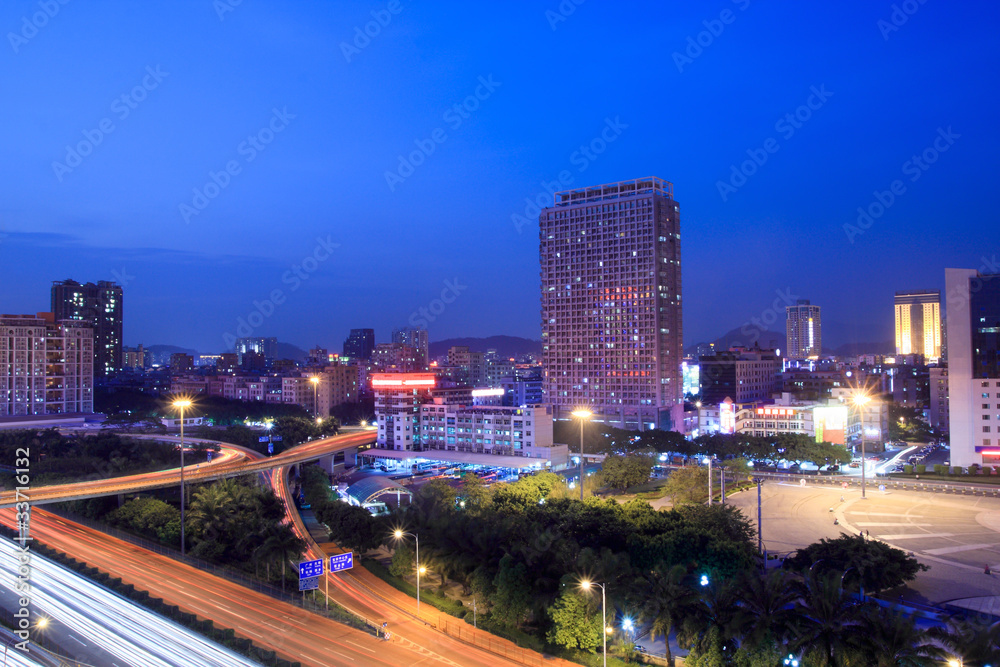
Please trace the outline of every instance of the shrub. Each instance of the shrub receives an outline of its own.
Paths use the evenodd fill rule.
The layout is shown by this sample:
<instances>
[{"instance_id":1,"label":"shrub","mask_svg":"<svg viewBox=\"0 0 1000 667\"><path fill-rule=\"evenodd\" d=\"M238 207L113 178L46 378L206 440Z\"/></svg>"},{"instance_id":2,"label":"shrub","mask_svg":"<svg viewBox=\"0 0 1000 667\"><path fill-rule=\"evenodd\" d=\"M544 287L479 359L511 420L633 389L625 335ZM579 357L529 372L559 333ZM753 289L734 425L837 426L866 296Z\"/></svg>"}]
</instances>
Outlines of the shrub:
<instances>
[{"instance_id":1,"label":"shrub","mask_svg":"<svg viewBox=\"0 0 1000 667\"><path fill-rule=\"evenodd\" d=\"M955 466L951 468L951 474L954 475L963 475L964 473L964 469L960 466Z\"/></svg>"},{"instance_id":2,"label":"shrub","mask_svg":"<svg viewBox=\"0 0 1000 667\"><path fill-rule=\"evenodd\" d=\"M926 465L924 464L917 464L915 467L915 472L918 474L922 474L926 472Z\"/></svg>"},{"instance_id":3,"label":"shrub","mask_svg":"<svg viewBox=\"0 0 1000 667\"><path fill-rule=\"evenodd\" d=\"M909 464L904 464L903 469L905 474L912 474L914 470L914 466Z\"/></svg>"}]
</instances>

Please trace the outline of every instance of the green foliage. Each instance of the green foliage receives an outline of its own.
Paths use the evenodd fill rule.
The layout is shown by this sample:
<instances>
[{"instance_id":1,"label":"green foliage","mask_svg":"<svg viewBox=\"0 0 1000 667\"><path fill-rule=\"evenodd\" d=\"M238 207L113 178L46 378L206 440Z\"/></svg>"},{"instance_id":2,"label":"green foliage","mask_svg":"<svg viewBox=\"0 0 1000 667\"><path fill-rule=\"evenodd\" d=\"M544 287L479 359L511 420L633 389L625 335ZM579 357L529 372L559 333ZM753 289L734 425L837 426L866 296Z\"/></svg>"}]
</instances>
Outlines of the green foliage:
<instances>
[{"instance_id":1,"label":"green foliage","mask_svg":"<svg viewBox=\"0 0 1000 667\"><path fill-rule=\"evenodd\" d=\"M904 464L903 466L903 470L904 474L912 474L914 470L914 466L911 464Z\"/></svg>"},{"instance_id":2,"label":"green foliage","mask_svg":"<svg viewBox=\"0 0 1000 667\"><path fill-rule=\"evenodd\" d=\"M672 469L663 490L666 496L670 497L672 504L676 506L691 503L701 502L707 498L708 472L707 467L695 466Z\"/></svg>"},{"instance_id":3,"label":"green foliage","mask_svg":"<svg viewBox=\"0 0 1000 667\"><path fill-rule=\"evenodd\" d=\"M317 465L302 467L302 486L306 502L312 506L314 516L330 530L330 537L333 541L346 548L361 552L376 548L384 542L390 531L388 520L384 517L375 518L366 509L346 503L331 497L330 483L326 473Z\"/></svg>"},{"instance_id":4,"label":"green foliage","mask_svg":"<svg viewBox=\"0 0 1000 667\"><path fill-rule=\"evenodd\" d=\"M106 517L107 522L139 534L151 536L168 545L175 547L180 546L180 514L179 509L161 500L147 497L140 497L129 501L119 508L109 513Z\"/></svg>"},{"instance_id":5,"label":"green foliage","mask_svg":"<svg viewBox=\"0 0 1000 667\"><path fill-rule=\"evenodd\" d=\"M927 566L921 564L914 558L902 551L877 540L866 540L859 537L843 535L834 539L823 539L800 550L786 563L790 567L803 570L822 560L816 567L818 572L829 572L840 575L852 567L856 570L845 578L845 586L856 585L861 575L866 592L873 593L900 585L915 578L918 572L928 570Z\"/></svg>"},{"instance_id":6,"label":"green foliage","mask_svg":"<svg viewBox=\"0 0 1000 667\"><path fill-rule=\"evenodd\" d=\"M918 474L922 474L926 473L926 465L924 464L916 464L914 468L915 473Z\"/></svg>"},{"instance_id":7,"label":"green foliage","mask_svg":"<svg viewBox=\"0 0 1000 667\"><path fill-rule=\"evenodd\" d=\"M527 617L532 597L532 591L529 584L527 566L522 562L516 561L510 554L506 554L500 560L498 572L493 581L495 592L492 599L491 617L500 624L512 627L520 627Z\"/></svg>"},{"instance_id":8,"label":"green foliage","mask_svg":"<svg viewBox=\"0 0 1000 667\"><path fill-rule=\"evenodd\" d=\"M652 456L646 455L632 455L622 456L613 454L606 457L602 466L602 476L604 484L614 489L624 491L628 488L645 482L649 480L654 461Z\"/></svg>"},{"instance_id":9,"label":"green foliage","mask_svg":"<svg viewBox=\"0 0 1000 667\"><path fill-rule=\"evenodd\" d=\"M592 651L602 646L603 625L600 613L600 602L595 603L594 596L584 594L567 587L548 611L552 626L547 635L547 640L551 643L571 649L578 648Z\"/></svg>"},{"instance_id":10,"label":"green foliage","mask_svg":"<svg viewBox=\"0 0 1000 667\"><path fill-rule=\"evenodd\" d=\"M404 541L400 540L397 544L394 551L389 569L389 572L394 576L402 578L413 573L415 568L415 551L408 541Z\"/></svg>"}]
</instances>

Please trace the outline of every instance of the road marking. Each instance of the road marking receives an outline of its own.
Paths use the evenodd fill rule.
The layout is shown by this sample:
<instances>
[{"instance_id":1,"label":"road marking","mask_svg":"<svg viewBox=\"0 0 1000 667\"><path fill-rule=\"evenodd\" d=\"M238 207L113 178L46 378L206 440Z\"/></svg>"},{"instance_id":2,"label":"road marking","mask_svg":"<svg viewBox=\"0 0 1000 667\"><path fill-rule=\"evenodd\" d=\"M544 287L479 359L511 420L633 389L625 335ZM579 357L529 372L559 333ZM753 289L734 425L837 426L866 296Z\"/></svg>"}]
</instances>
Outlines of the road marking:
<instances>
[{"instance_id":1,"label":"road marking","mask_svg":"<svg viewBox=\"0 0 1000 667\"><path fill-rule=\"evenodd\" d=\"M896 523L884 522L855 522L854 525L861 527L924 527L934 525L930 523L902 523L894 522Z\"/></svg>"},{"instance_id":2,"label":"road marking","mask_svg":"<svg viewBox=\"0 0 1000 667\"><path fill-rule=\"evenodd\" d=\"M912 538L932 538L951 537L955 535L952 533L915 533L913 534L900 534L878 535L879 538L885 540L911 539Z\"/></svg>"},{"instance_id":3,"label":"road marking","mask_svg":"<svg viewBox=\"0 0 1000 667\"><path fill-rule=\"evenodd\" d=\"M346 642L364 650L374 653L376 652L375 650L364 646L350 640L345 640Z\"/></svg>"},{"instance_id":4,"label":"road marking","mask_svg":"<svg viewBox=\"0 0 1000 667\"><path fill-rule=\"evenodd\" d=\"M912 515L904 513L891 513L869 512L862 510L849 510L845 513L852 514L864 514L868 516L887 517L924 518L923 515Z\"/></svg>"},{"instance_id":5,"label":"road marking","mask_svg":"<svg viewBox=\"0 0 1000 667\"><path fill-rule=\"evenodd\" d=\"M85 643L78 639L73 635L67 632L67 636L81 644L81 645L86 647L87 646Z\"/></svg>"},{"instance_id":6,"label":"road marking","mask_svg":"<svg viewBox=\"0 0 1000 667\"><path fill-rule=\"evenodd\" d=\"M943 555L960 552L974 550L1000 547L998 544L975 544L971 545L962 545L951 547L928 550L924 550L924 553L932 555Z\"/></svg>"}]
</instances>

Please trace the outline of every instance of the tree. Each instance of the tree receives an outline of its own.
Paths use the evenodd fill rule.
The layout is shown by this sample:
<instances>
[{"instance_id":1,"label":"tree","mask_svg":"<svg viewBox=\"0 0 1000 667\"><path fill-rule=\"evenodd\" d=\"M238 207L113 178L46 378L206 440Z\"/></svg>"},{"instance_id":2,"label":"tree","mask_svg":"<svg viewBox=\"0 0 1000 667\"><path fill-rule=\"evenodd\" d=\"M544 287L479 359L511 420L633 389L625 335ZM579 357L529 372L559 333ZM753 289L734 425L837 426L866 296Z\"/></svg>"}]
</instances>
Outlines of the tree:
<instances>
[{"instance_id":1,"label":"tree","mask_svg":"<svg viewBox=\"0 0 1000 667\"><path fill-rule=\"evenodd\" d=\"M898 611L877 606L867 609L863 618L864 630L861 634L861 649L873 667L930 667L941 664L938 659L944 657L944 653L939 646L929 640L930 635L917 629L915 618ZM983 663L967 662L971 665Z\"/></svg>"},{"instance_id":2,"label":"tree","mask_svg":"<svg viewBox=\"0 0 1000 667\"><path fill-rule=\"evenodd\" d=\"M468 512L477 513L488 508L492 500L491 495L487 487L480 477L474 474L467 473L463 476L459 494L458 501L465 504L460 505Z\"/></svg>"},{"instance_id":3,"label":"tree","mask_svg":"<svg viewBox=\"0 0 1000 667\"><path fill-rule=\"evenodd\" d=\"M392 575L402 578L413 573L415 566L415 551L408 541L400 540L396 547L391 560L389 570Z\"/></svg>"},{"instance_id":4,"label":"tree","mask_svg":"<svg viewBox=\"0 0 1000 667\"><path fill-rule=\"evenodd\" d=\"M860 608L840 586L841 576L836 572L807 574L803 582L795 586L799 599L794 608L797 615L791 646L793 651L802 653L806 659L803 663L820 667L835 667L846 659L857 654L859 648Z\"/></svg>"},{"instance_id":5,"label":"tree","mask_svg":"<svg viewBox=\"0 0 1000 667\"><path fill-rule=\"evenodd\" d=\"M492 605L491 615L499 624L511 627L519 627L525 621L531 604L532 590L528 583L527 569L524 563L516 561L509 553L501 558L498 571L493 581L495 592L491 601Z\"/></svg>"},{"instance_id":6,"label":"tree","mask_svg":"<svg viewBox=\"0 0 1000 667\"><path fill-rule=\"evenodd\" d=\"M928 567L920 563L913 557L900 550L876 540L866 540L860 537L843 535L834 539L822 539L797 552L795 556L787 561L785 565L802 570L809 568L815 563L822 561L817 567L822 573L834 571L843 574L853 567L863 581L865 589L873 593L895 587L914 579L919 571L926 571Z\"/></svg>"},{"instance_id":7,"label":"tree","mask_svg":"<svg viewBox=\"0 0 1000 667\"><path fill-rule=\"evenodd\" d=\"M699 466L691 466L671 470L664 488L665 494L670 498L673 505L698 502L707 497L708 472L706 468Z\"/></svg>"},{"instance_id":8,"label":"tree","mask_svg":"<svg viewBox=\"0 0 1000 667\"><path fill-rule=\"evenodd\" d=\"M602 646L603 625L599 604L595 604L594 596L587 596L567 586L548 612L553 625L546 636L549 642L572 649L577 648L592 651Z\"/></svg>"},{"instance_id":9,"label":"tree","mask_svg":"<svg viewBox=\"0 0 1000 667\"><path fill-rule=\"evenodd\" d=\"M989 623L981 620L972 620L954 619L949 622L946 630L935 628L930 631L943 644L963 660L963 664L971 666L976 665L1000 664L1000 622Z\"/></svg>"},{"instance_id":10,"label":"tree","mask_svg":"<svg viewBox=\"0 0 1000 667\"><path fill-rule=\"evenodd\" d=\"M685 581L688 573L681 564L670 567L661 562L651 573L647 581L649 586L645 604L641 612L642 619L650 624L650 635L653 642L662 635L666 643L666 657L668 664L673 664L670 646L670 636L679 621L693 608L698 597Z\"/></svg>"},{"instance_id":11,"label":"tree","mask_svg":"<svg viewBox=\"0 0 1000 667\"><path fill-rule=\"evenodd\" d=\"M741 645L750 651L768 651L773 647L782 646L794 627L795 615L789 607L795 600L795 595L789 584L789 576L780 570L775 569L762 576L754 572L747 572L743 578L740 588L740 607L736 617L737 631L741 639Z\"/></svg>"},{"instance_id":12,"label":"tree","mask_svg":"<svg viewBox=\"0 0 1000 667\"><path fill-rule=\"evenodd\" d=\"M311 438L315 438L321 435L320 427L316 423L314 419L309 418L289 416L277 419L274 424L274 429L275 435L281 436L285 448L291 447L306 441Z\"/></svg>"},{"instance_id":13,"label":"tree","mask_svg":"<svg viewBox=\"0 0 1000 667\"><path fill-rule=\"evenodd\" d=\"M624 492L628 488L648 481L653 467L653 457L646 455L632 455L622 456L613 454L606 457L602 466L603 481L607 486Z\"/></svg>"}]
</instances>

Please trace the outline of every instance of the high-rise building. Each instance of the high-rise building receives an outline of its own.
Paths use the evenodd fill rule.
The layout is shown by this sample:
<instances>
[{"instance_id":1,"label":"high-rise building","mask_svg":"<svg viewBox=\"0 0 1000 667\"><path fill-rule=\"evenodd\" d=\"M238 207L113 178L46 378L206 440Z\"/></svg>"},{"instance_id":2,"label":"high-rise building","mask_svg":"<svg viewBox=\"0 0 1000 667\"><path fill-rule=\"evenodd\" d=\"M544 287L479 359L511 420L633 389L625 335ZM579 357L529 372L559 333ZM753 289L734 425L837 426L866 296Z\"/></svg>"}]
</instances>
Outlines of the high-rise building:
<instances>
[{"instance_id":1,"label":"high-rise building","mask_svg":"<svg viewBox=\"0 0 1000 667\"><path fill-rule=\"evenodd\" d=\"M141 343L135 347L124 347L124 357L123 368L136 369L143 370L146 366L146 351Z\"/></svg>"},{"instance_id":2,"label":"high-rise building","mask_svg":"<svg viewBox=\"0 0 1000 667\"><path fill-rule=\"evenodd\" d=\"M394 330L392 336L392 343L407 345L414 347L417 351L419 364L426 367L429 359L429 342L427 330L416 328L404 328Z\"/></svg>"},{"instance_id":3,"label":"high-rise building","mask_svg":"<svg viewBox=\"0 0 1000 667\"><path fill-rule=\"evenodd\" d=\"M93 412L94 352L93 330L88 324L77 319L56 321L52 313L39 313L35 315L0 315L0 413L0 417Z\"/></svg>"},{"instance_id":4,"label":"high-rise building","mask_svg":"<svg viewBox=\"0 0 1000 667\"><path fill-rule=\"evenodd\" d=\"M244 363L244 356L250 354L256 354L263 355L266 365L270 366L276 358L277 354L277 341L276 337L243 337L237 339L234 347L234 351L237 355L238 364L242 366Z\"/></svg>"},{"instance_id":5,"label":"high-rise building","mask_svg":"<svg viewBox=\"0 0 1000 667\"><path fill-rule=\"evenodd\" d=\"M965 467L974 463L995 465L1000 463L1000 274L989 275L966 269L946 269L948 349L948 390L951 464Z\"/></svg>"},{"instance_id":6,"label":"high-rise building","mask_svg":"<svg viewBox=\"0 0 1000 667\"><path fill-rule=\"evenodd\" d=\"M51 288L51 309L56 323L65 320L76 320L86 323L93 331L94 361L94 374L100 378L112 375L124 367L122 328L123 324L123 288L113 281L82 284L73 280L53 281Z\"/></svg>"},{"instance_id":7,"label":"high-rise building","mask_svg":"<svg viewBox=\"0 0 1000 667\"><path fill-rule=\"evenodd\" d=\"M754 350L735 349L700 358L700 401L704 404L720 404L728 398L737 403L762 402L772 400L772 395L781 390L781 360L773 350Z\"/></svg>"},{"instance_id":8,"label":"high-rise building","mask_svg":"<svg viewBox=\"0 0 1000 667\"><path fill-rule=\"evenodd\" d=\"M922 291L896 292L894 302L896 355L922 354L928 362L937 362L941 357L942 340L941 317L941 296L939 290L920 290Z\"/></svg>"},{"instance_id":9,"label":"high-rise building","mask_svg":"<svg viewBox=\"0 0 1000 667\"><path fill-rule=\"evenodd\" d=\"M811 305L809 300L799 299L795 305L786 306L787 323L786 321L787 359L805 359L822 356L821 317L820 306Z\"/></svg>"},{"instance_id":10,"label":"high-rise building","mask_svg":"<svg viewBox=\"0 0 1000 667\"><path fill-rule=\"evenodd\" d=\"M349 337L344 341L343 348L343 355L351 360L357 359L370 360L375 347L374 336L374 329L351 329Z\"/></svg>"},{"instance_id":11,"label":"high-rise building","mask_svg":"<svg viewBox=\"0 0 1000 667\"><path fill-rule=\"evenodd\" d=\"M929 423L931 427L947 433L950 429L949 416L949 386L948 367L933 366L929 368L930 382L930 414Z\"/></svg>"},{"instance_id":12,"label":"high-rise building","mask_svg":"<svg viewBox=\"0 0 1000 667\"><path fill-rule=\"evenodd\" d=\"M540 213L541 308L545 401L552 405L554 418L567 418L575 408L589 408L597 420L626 429L641 430L656 427L683 431L681 268L679 206L673 198L672 183L654 176L554 193L554 205Z\"/></svg>"}]
</instances>

